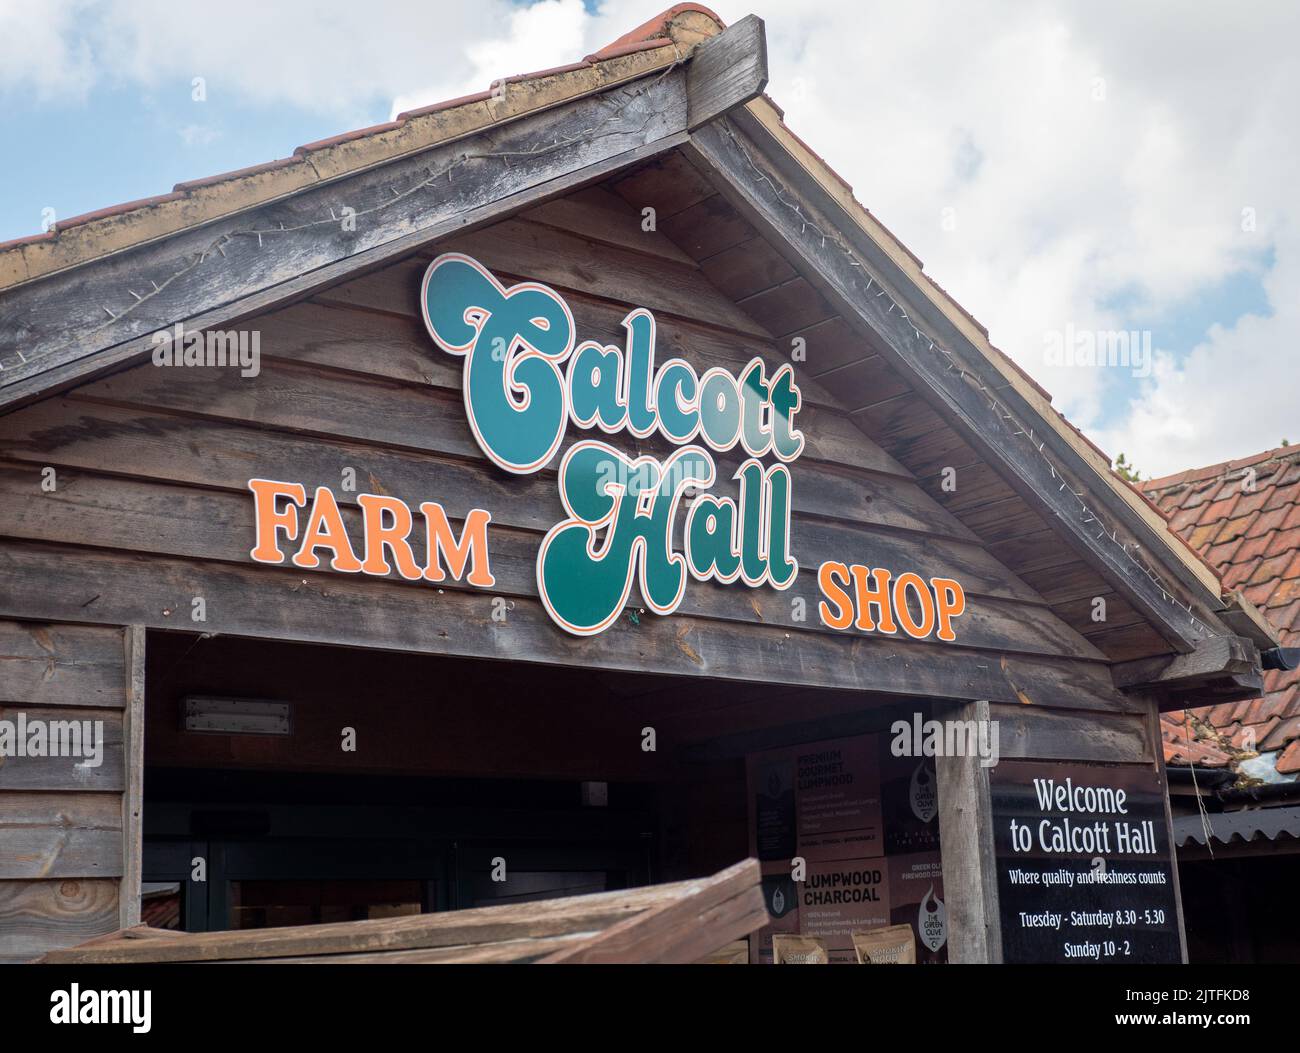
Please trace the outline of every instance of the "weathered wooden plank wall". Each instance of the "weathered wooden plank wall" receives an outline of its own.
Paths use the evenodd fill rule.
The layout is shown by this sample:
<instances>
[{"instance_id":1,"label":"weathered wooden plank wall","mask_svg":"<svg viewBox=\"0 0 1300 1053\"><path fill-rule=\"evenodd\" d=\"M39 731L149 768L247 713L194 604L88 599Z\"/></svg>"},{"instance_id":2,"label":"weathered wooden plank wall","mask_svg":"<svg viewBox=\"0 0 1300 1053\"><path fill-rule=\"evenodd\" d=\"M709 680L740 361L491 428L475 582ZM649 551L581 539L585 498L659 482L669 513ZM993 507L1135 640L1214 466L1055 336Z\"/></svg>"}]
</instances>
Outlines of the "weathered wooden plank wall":
<instances>
[{"instance_id":1,"label":"weathered wooden plank wall","mask_svg":"<svg viewBox=\"0 0 1300 1053\"><path fill-rule=\"evenodd\" d=\"M742 679L778 678L812 685L1019 702L1021 695L1067 707L1122 709L1099 652L1052 613L1037 593L1010 574L963 524L922 491L904 468L859 431L834 395L804 379L806 451L795 466L793 544L803 571L790 593L691 582L679 615L627 621L592 642L567 638L550 624L538 601L533 563L541 534L562 517L553 466L531 478L506 477L483 458L465 422L458 362L434 348L417 321L418 284L428 253L258 320L264 358L257 379L240 378L237 372L140 366L0 418L0 531L14 609L57 620L70 616L179 628ZM621 317L632 306L649 306L660 320L661 358L682 353L699 368L741 365L756 353L781 361L761 326L712 285L663 233L640 232L636 210L604 190L588 190L436 247L471 252L504 278L549 281L570 299L581 336L619 341ZM244 484L254 475L338 488L344 467L357 470L358 489L441 502L454 519L477 507L490 508L495 589L483 592L277 569L251 565L252 503ZM816 565L831 558L958 577L969 598L954 647L825 630L817 619ZM506 623L490 621L496 595L515 604ZM195 596L205 597L207 622L190 621ZM38 485L47 466L56 469L58 484L50 493ZM339 492L355 527L354 494ZM613 439L629 452L660 447ZM153 557L149 575L138 574L140 554Z\"/></svg>"},{"instance_id":2,"label":"weathered wooden plank wall","mask_svg":"<svg viewBox=\"0 0 1300 1053\"><path fill-rule=\"evenodd\" d=\"M101 764L86 767L83 756L0 756L0 961L22 961L118 928L120 921L119 885L126 866L123 801L128 776L122 736L129 693L126 646L123 629L85 625L57 625L0 620L0 719L17 723L21 713L27 722L81 721L102 722Z\"/></svg>"},{"instance_id":3,"label":"weathered wooden plank wall","mask_svg":"<svg viewBox=\"0 0 1300 1053\"><path fill-rule=\"evenodd\" d=\"M889 693L898 698L984 701L1003 724L1006 756L1151 762L1146 709L1115 691L1106 657L1054 613L1037 590L1010 572L969 527L920 488L913 474L861 431L841 393L803 376L805 453L794 466L792 545L802 573L790 593L690 582L681 611L670 618L626 617L598 638L570 638L550 623L537 596L534 561L541 535L562 517L553 464L533 477L507 476L484 459L466 425L458 362L434 348L417 320L418 284L430 251L260 318L262 372L254 380L229 371L135 367L0 418L0 616L170 629L692 677L716 699L719 681ZM698 368L741 366L754 354L785 362L766 329L788 300L763 296L739 308L722 288L745 262L698 264L679 247L707 225L669 222L676 236L640 231L636 209L601 188L589 189L435 247L470 252L504 278L544 280L565 293L582 336L621 342L620 319L634 305L656 311L661 358L681 354ZM267 476L335 490L350 529L358 528L355 495L339 487L344 469L356 469L358 490L442 503L457 525L472 507L489 508L495 588L485 590L268 567L250 562L254 511L246 480ZM968 605L955 644L921 643L884 635L829 631L817 619L816 566L826 558L955 577L966 586ZM98 794L116 801L141 765L123 760L134 749L120 629L62 628L76 640L49 648L56 658L110 634L117 642L112 664L68 660L62 688L43 675L39 648L15 656L4 701L33 706L105 707L116 760L96 774L99 810L33 766L21 791L29 812L38 793L67 794L72 817L106 815ZM116 817L117 856L85 849L80 856L111 867L112 898L86 894L88 931L120 912L114 880L123 873L121 812ZM83 914L59 905L58 888L14 885L8 891L9 916ZM732 728L742 711L713 707L682 719L690 741L703 742ZM77 927L59 920L26 925L31 941L49 940ZM708 194L681 180L681 215L707 207ZM631 453L663 450L651 439L639 444L609 439ZM776 706L748 726L789 723ZM491 618L497 596L510 604L505 622ZM727 490L728 458L721 457L719 490ZM204 599L204 621L192 620L194 598ZM780 261L757 258L780 282Z\"/></svg>"}]
</instances>

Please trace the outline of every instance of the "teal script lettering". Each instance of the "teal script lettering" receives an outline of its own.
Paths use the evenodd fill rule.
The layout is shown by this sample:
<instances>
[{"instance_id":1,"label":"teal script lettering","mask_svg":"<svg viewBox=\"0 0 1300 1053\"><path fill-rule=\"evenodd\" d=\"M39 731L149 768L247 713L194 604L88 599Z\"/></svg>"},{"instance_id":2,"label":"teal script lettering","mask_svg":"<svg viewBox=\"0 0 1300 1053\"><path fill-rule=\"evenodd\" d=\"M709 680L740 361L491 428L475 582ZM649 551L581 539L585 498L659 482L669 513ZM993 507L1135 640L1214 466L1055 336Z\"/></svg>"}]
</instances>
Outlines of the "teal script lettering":
<instances>
[{"instance_id":1,"label":"teal script lettering","mask_svg":"<svg viewBox=\"0 0 1300 1053\"><path fill-rule=\"evenodd\" d=\"M516 475L536 472L554 460L569 422L581 429L645 438L656 434L679 448L664 461L650 456L629 457L605 442L590 438L575 443L559 462L559 489L567 517L547 533L536 559L539 593L550 616L571 634L592 635L609 627L629 602L634 578L646 607L658 615L672 614L682 602L688 578L789 588L799 569L790 547L791 476L787 465L802 453L805 439L793 422L803 402L789 363L769 374L766 362L754 356L736 376L717 366L699 375L688 361L674 357L656 366L656 322L650 311L638 307L623 319L624 347L576 339L572 310L558 293L541 283L525 282L507 288L476 259L450 252L430 263L421 288L423 318L433 341L446 352L463 357L463 389L469 423L476 440L493 463ZM736 473L740 501L703 492L717 477L713 455L739 448L747 456ZM673 542L678 510L689 504L680 552ZM765 467L761 459L770 454L778 463Z\"/></svg>"}]
</instances>

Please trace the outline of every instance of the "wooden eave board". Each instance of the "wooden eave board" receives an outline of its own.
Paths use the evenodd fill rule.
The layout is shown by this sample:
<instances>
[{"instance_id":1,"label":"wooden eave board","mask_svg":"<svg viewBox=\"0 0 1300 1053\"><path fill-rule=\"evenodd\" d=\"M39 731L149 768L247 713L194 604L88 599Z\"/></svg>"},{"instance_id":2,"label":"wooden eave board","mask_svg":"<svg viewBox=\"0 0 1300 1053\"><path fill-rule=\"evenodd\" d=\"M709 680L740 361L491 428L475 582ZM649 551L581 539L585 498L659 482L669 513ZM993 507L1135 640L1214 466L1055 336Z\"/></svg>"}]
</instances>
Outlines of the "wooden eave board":
<instances>
[{"instance_id":1,"label":"wooden eave board","mask_svg":"<svg viewBox=\"0 0 1300 1053\"><path fill-rule=\"evenodd\" d=\"M1133 596L1143 604L1150 628L1146 644L1135 644L1136 652L1124 652L1123 657L1133 657L1134 653L1162 653L1172 650L1183 651L1192 649L1197 639L1227 631L1219 622L1215 614L1223 605L1216 585L1206 596L1205 582L1197 580L1181 558L1162 558L1159 551L1153 552L1150 543L1141 540L1151 524L1147 521L1137 523L1139 530L1136 536L1132 533L1135 523L1132 519L1126 520L1109 494L1110 480L1108 466L1103 470L1107 483L1096 487L1087 481L1096 473L1097 464L1083 461L1083 474L1072 484L1077 487L1081 485L1095 495L1096 507L1109 517L1115 517L1125 532L1125 553L1131 557L1130 546L1136 541L1145 558L1155 566L1159 575L1167 577L1163 583L1157 578L1154 588L1139 576L1138 568L1129 566L1120 553L1120 538L1116 537L1114 546L1109 543L1098 549L1093 560L1092 544L1082 523L1085 516L1077 513L1069 525L1069 534L1063 533L1078 556L1089 564L1096 563L1097 583L1102 586L1094 591L1094 596L1116 588L1131 589ZM765 197L770 199L779 192L778 184L767 179L774 190L768 193L762 185L763 180L755 180L752 186L746 185L735 164L709 153L718 146L703 145L727 139L726 130L719 125L712 125L698 132L682 149L696 166L704 171L720 193L732 199L740 210L745 212L751 223L767 232L766 224L773 220L763 213L763 208L751 209L744 204ZM795 298L805 306L824 292L810 283L826 280L832 289L837 289L836 282L843 279L819 273L817 278L812 278L807 269L808 260L801 260L798 269L802 275L810 275L808 284L801 278L787 280L780 291L784 295L788 287L792 292L801 284L805 286ZM1004 398L1010 397L1022 421L1021 427L1029 427L1039 410L1037 406L1031 404L1027 410L1014 401L1022 398L1016 385L1004 378L993 382ZM924 289L928 298L931 290L929 281L920 273L919 266L913 265L910 271L903 273L904 289L915 286ZM996 461L999 442L998 436L985 436L990 461ZM1201 609L1193 610L1175 590L1175 585L1203 603ZM1160 519L1158 529L1165 540L1159 544L1163 549L1171 541L1181 545L1165 528ZM926 403L934 404L952 396L925 390ZM1021 451L1008 456L1008 471L1020 464L1025 454ZM994 361L998 354L991 349L974 346L975 353ZM806 319L814 325L822 324L815 319L827 320L824 309L809 314ZM1041 488L1046 483L1035 481L1031 484L1044 495L1044 505L1050 510L1054 503ZM736 121L737 126L747 129L750 125L740 119L750 120L749 109L745 107ZM762 149L780 151L785 145L763 142ZM820 214L815 223L824 225L829 222L833 225L838 221ZM763 323L775 332L781 331L771 318L762 318ZM747 308L755 297L750 296L737 301ZM1054 419L1058 415L1043 401L1041 405ZM781 244L784 253L783 235L778 229L775 244ZM957 332L958 341L969 341L968 333ZM794 238L800 237L798 220L794 220ZM1060 470L1073 473L1079 470L1078 464ZM952 327L946 316L935 310L935 316L945 318L944 325ZM827 197L826 189L817 183L817 193ZM824 201L818 200L813 210L825 208ZM815 259L817 254L814 247L805 254ZM869 317L873 309L864 303L863 309ZM804 237L815 240L804 225ZM862 331L856 318L853 327L858 332ZM940 404L938 408L941 415L948 409ZM959 406L959 412L966 413L970 408ZM844 296L843 288L832 295ZM905 372L908 359L904 358L902 367ZM891 260L887 266L897 266L897 261ZM1081 443L1082 439L1075 433L1074 439ZM1041 473L1046 480L1047 472L1044 468ZM894 366L900 362L891 356ZM1069 448L1078 454L1072 442ZM751 142L750 150L759 148ZM1199 566L1199 561L1193 559L1192 563ZM879 316L885 316L883 306ZM1055 452L1058 458L1061 452L1058 448ZM1191 553L1181 553L1189 558Z\"/></svg>"},{"instance_id":2,"label":"wooden eave board","mask_svg":"<svg viewBox=\"0 0 1300 1053\"><path fill-rule=\"evenodd\" d=\"M1221 597L1221 585L1214 571L1169 531L1161 515L1113 474L1101 454L1084 441L1062 416L1051 407L1050 402L996 352L985 333L925 276L918 261L855 200L850 190L813 153L788 131L772 101L765 97L750 102L744 109L766 128L773 141L807 172L840 206L846 216L911 278L910 294L919 293L948 319L1036 412L1040 421L1094 469L1094 483L1127 505L1149 526L1165 547L1164 557L1179 564L1198 580L1217 605Z\"/></svg>"}]
</instances>

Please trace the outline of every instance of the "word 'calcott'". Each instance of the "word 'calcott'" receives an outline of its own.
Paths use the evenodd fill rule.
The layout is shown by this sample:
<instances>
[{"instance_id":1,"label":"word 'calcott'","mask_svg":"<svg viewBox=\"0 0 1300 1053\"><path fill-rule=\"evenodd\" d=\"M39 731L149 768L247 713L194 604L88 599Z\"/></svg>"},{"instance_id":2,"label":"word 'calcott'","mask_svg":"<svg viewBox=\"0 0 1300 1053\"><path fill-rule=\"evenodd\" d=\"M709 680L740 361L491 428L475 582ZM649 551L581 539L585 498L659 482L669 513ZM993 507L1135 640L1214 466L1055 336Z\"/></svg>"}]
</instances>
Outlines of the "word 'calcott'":
<instances>
[{"instance_id":1,"label":"word 'calcott'","mask_svg":"<svg viewBox=\"0 0 1300 1053\"><path fill-rule=\"evenodd\" d=\"M505 287L482 265L464 254L447 253L434 260L424 276L421 299L425 325L439 348L464 358L463 387L468 420L478 444L495 464L514 474L536 473L555 458L569 421L581 429L646 438L656 433L680 448L663 461L649 456L630 456L597 439L580 440L566 452L559 466L559 490L567 517L548 532L537 555L540 598L555 621L571 633L588 636L609 627L627 603L636 576L646 605L657 614L671 614L683 599L688 573L697 579L789 588L799 568L789 552L791 480L786 464L800 456L805 438L792 424L802 399L788 363L769 377L764 361L754 357L737 377L716 366L700 375L681 357L655 364L656 324L649 310L635 309L623 319L626 347L577 340L572 309L557 292L535 281ZM747 456L734 475L740 484L739 500L703 494L692 503L685 522L683 553L673 547L675 515L687 494L713 485L717 473L711 451L726 452L739 446ZM760 458L770 453L780 462L765 468Z\"/></svg>"}]
</instances>

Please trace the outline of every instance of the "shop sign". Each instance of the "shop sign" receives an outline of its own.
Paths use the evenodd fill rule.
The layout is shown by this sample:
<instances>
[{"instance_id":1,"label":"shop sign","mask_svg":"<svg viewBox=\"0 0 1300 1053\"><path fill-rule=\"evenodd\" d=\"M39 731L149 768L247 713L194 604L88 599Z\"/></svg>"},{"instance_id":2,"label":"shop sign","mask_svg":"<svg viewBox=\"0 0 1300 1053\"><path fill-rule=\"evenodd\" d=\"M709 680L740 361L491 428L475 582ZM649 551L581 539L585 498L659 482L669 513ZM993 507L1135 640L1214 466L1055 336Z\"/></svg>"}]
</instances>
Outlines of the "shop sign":
<instances>
[{"instance_id":1,"label":"shop sign","mask_svg":"<svg viewBox=\"0 0 1300 1053\"><path fill-rule=\"evenodd\" d=\"M1172 855L1168 837L1164 787L1153 767L1005 761L991 770L991 794L1004 960L1008 962L1115 963L1144 964L1181 962Z\"/></svg>"},{"instance_id":2,"label":"shop sign","mask_svg":"<svg viewBox=\"0 0 1300 1053\"><path fill-rule=\"evenodd\" d=\"M644 606L657 615L671 615L682 603L688 579L789 589L800 569L791 547L792 465L806 442L795 421L803 400L790 363L771 369L757 356L736 373L715 366L700 373L680 356L657 361L655 317L642 307L623 318L624 346L579 339L571 309L559 292L531 280L507 287L482 264L462 253L445 253L430 263L420 287L421 313L436 346L462 359L464 408L475 441L495 466L514 475L531 475L554 463L570 425L591 435L572 443L559 459L557 483L565 517L544 535L535 561L539 596L552 620L572 634L595 635L610 626L628 605L635 582ZM257 535L251 558L270 565L286 562L280 539L297 543L293 566L383 576L396 572L405 580L437 582L452 578L483 589L494 586L488 550L489 509L472 509L458 538L440 504L428 500L415 509L388 495L359 494L364 539L360 554L351 546L335 496L323 486L310 495L302 484L253 478ZM952 640L952 619L964 611L962 586L951 579L885 571L828 562L817 575L829 603L818 604L823 625ZM719 476L716 453L740 461L731 476L738 485L738 498L710 492ZM672 448L665 457L640 453L641 441ZM626 452L600 437L629 436L636 453ZM408 541L423 534L425 559L418 562ZM856 601L845 590L851 580L857 584Z\"/></svg>"}]
</instances>

